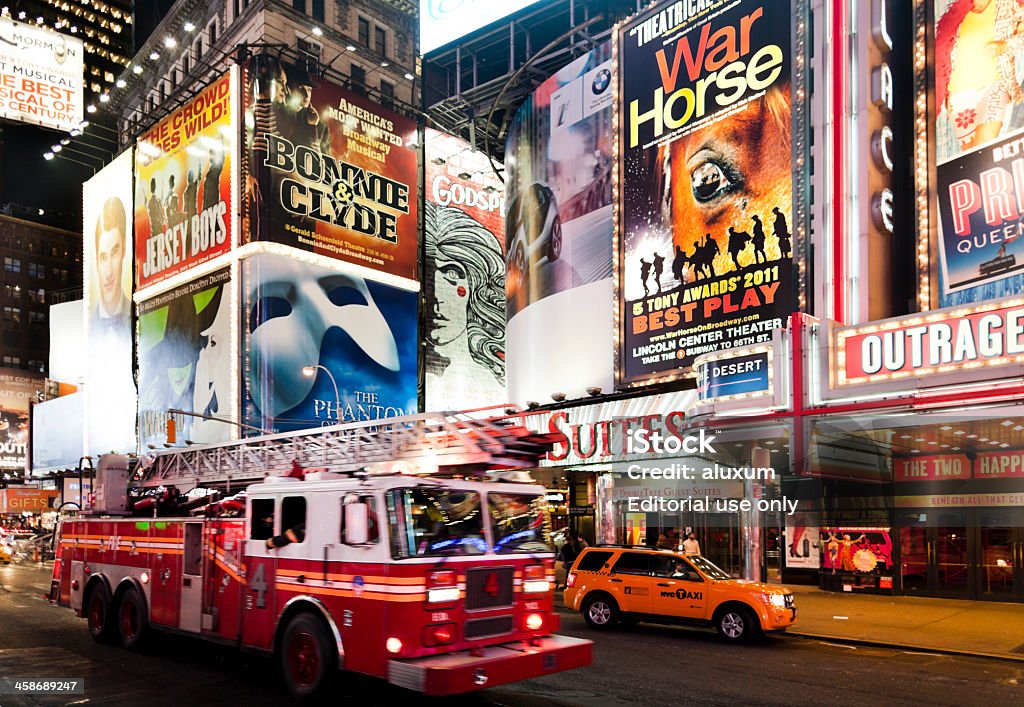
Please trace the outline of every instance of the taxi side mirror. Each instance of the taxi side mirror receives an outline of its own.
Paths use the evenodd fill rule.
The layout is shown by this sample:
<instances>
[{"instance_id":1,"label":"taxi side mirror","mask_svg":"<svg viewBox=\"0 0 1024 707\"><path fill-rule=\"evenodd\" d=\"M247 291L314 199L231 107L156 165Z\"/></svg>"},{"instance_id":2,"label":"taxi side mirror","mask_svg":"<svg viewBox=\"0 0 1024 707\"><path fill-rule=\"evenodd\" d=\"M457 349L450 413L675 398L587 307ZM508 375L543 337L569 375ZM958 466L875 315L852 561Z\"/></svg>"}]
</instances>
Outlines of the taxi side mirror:
<instances>
[{"instance_id":1,"label":"taxi side mirror","mask_svg":"<svg viewBox=\"0 0 1024 707\"><path fill-rule=\"evenodd\" d=\"M362 545L367 543L369 538L368 515L368 505L364 503L351 503L343 505L344 515L344 543L348 545Z\"/></svg>"}]
</instances>

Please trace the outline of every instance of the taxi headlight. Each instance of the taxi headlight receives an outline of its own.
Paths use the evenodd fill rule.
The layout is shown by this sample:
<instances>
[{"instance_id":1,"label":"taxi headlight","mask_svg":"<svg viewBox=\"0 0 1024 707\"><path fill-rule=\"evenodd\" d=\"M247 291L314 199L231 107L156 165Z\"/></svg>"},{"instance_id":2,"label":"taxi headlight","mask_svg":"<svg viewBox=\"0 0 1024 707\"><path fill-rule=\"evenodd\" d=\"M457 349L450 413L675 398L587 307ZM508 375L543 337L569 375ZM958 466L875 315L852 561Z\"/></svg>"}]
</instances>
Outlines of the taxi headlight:
<instances>
[{"instance_id":1,"label":"taxi headlight","mask_svg":"<svg viewBox=\"0 0 1024 707\"><path fill-rule=\"evenodd\" d=\"M777 608L785 608L785 596L781 594L762 594L763 601Z\"/></svg>"}]
</instances>

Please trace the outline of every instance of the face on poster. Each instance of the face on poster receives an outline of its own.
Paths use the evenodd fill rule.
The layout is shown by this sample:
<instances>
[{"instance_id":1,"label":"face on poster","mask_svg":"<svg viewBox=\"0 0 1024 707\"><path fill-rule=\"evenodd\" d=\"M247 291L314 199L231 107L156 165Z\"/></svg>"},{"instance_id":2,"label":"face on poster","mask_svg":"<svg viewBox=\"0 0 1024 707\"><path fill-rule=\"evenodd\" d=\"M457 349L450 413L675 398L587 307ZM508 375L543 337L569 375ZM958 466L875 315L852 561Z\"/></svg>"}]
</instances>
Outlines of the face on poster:
<instances>
[{"instance_id":1,"label":"face on poster","mask_svg":"<svg viewBox=\"0 0 1024 707\"><path fill-rule=\"evenodd\" d=\"M247 155L243 167L243 228L249 240L271 240L408 279L417 278L417 238L416 189L418 174L416 150L407 143L416 136L416 122L267 54L252 58L244 69L244 101Z\"/></svg>"},{"instance_id":2,"label":"face on poster","mask_svg":"<svg viewBox=\"0 0 1024 707\"><path fill-rule=\"evenodd\" d=\"M472 151L469 144L456 137L428 129L426 135L425 273L424 280L426 302L425 371L426 410L453 410L499 405L505 402L505 264L502 249L504 238L504 189L484 154Z\"/></svg>"},{"instance_id":3,"label":"face on poster","mask_svg":"<svg viewBox=\"0 0 1024 707\"><path fill-rule=\"evenodd\" d=\"M132 199L132 151L128 149L83 185L83 269L86 354L85 406L86 448L88 453L125 452L135 450L136 391L132 368L132 304L131 300L133 244L130 214Z\"/></svg>"},{"instance_id":4,"label":"face on poster","mask_svg":"<svg viewBox=\"0 0 1024 707\"><path fill-rule=\"evenodd\" d=\"M138 285L141 289L215 257L231 248L232 208L232 164L237 132L231 120L231 101L235 76L233 72L221 77L139 139L135 160L137 178L134 212Z\"/></svg>"},{"instance_id":5,"label":"face on poster","mask_svg":"<svg viewBox=\"0 0 1024 707\"><path fill-rule=\"evenodd\" d=\"M965 0L934 0L935 38L934 52L936 173L940 223L940 307L964 304L1017 293L1024 284L1024 239L1018 238L1024 228L1024 161L1021 140L1024 130L1024 91L1018 78L1020 52L1024 46L1024 7L1016 0L990 0L984 3Z\"/></svg>"},{"instance_id":6,"label":"face on poster","mask_svg":"<svg viewBox=\"0 0 1024 707\"><path fill-rule=\"evenodd\" d=\"M417 293L377 283L358 276L282 255L258 254L243 261L243 301L245 406L244 423L272 432L279 432L411 414L417 411ZM311 366L310 376L303 370Z\"/></svg>"},{"instance_id":7,"label":"face on poster","mask_svg":"<svg viewBox=\"0 0 1024 707\"><path fill-rule=\"evenodd\" d=\"M230 270L222 269L139 304L139 409L140 449L149 443L166 442L166 425L171 408L216 418L231 419L231 406L237 369L233 358ZM212 443L233 439L235 427L225 422L175 414L177 438L200 443Z\"/></svg>"},{"instance_id":8,"label":"face on poster","mask_svg":"<svg viewBox=\"0 0 1024 707\"><path fill-rule=\"evenodd\" d=\"M618 281L620 318L619 383L625 385L688 372L696 355L770 340L772 330L782 326L793 309L790 60L790 9L788 3L745 0L700 5L682 2L665 2L621 26L617 34L621 83L619 111L620 174L619 263Z\"/></svg>"}]
</instances>

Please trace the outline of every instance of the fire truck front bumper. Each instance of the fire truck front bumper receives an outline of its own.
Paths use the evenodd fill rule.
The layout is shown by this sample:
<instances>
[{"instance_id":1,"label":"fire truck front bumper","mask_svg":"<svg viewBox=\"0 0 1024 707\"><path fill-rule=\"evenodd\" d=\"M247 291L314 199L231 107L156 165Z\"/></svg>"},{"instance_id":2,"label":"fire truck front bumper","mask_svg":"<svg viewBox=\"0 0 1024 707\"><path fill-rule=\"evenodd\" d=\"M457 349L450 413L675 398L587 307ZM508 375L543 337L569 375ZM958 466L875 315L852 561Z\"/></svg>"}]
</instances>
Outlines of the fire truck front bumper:
<instances>
[{"instance_id":1,"label":"fire truck front bumper","mask_svg":"<svg viewBox=\"0 0 1024 707\"><path fill-rule=\"evenodd\" d=\"M415 659L388 661L388 681L395 685L429 695L440 696L463 693L587 666L592 661L592 641L556 635L536 639L532 642L527 640L492 646L471 651L464 651Z\"/></svg>"}]
</instances>

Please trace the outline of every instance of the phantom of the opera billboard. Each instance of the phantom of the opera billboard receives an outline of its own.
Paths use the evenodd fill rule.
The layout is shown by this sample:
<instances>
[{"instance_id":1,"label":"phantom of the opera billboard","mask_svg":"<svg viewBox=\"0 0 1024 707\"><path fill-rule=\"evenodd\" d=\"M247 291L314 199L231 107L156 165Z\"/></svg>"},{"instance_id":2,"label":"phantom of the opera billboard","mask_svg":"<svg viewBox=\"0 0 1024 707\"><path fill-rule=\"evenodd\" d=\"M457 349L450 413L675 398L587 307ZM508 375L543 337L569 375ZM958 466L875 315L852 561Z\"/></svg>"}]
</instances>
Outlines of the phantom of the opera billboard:
<instances>
[{"instance_id":1,"label":"phantom of the opera billboard","mask_svg":"<svg viewBox=\"0 0 1024 707\"><path fill-rule=\"evenodd\" d=\"M417 152L409 143L416 137L416 122L265 53L250 60L244 67L245 150L241 167L245 194L242 205L243 231L249 241L273 241L407 279L417 279Z\"/></svg>"},{"instance_id":2,"label":"phantom of the opera billboard","mask_svg":"<svg viewBox=\"0 0 1024 707\"><path fill-rule=\"evenodd\" d=\"M271 432L283 432L335 424L414 414L417 410L417 292L383 284L295 257L260 253L242 261L243 298L242 303L244 403L244 424Z\"/></svg>"},{"instance_id":3,"label":"phantom of the opera billboard","mask_svg":"<svg viewBox=\"0 0 1024 707\"><path fill-rule=\"evenodd\" d=\"M790 67L790 3L722 0L708 3L665 2L620 26L616 35L620 91L618 109L619 165L618 227L619 384L625 386L688 374L697 355L768 341L794 309Z\"/></svg>"},{"instance_id":4,"label":"phantom of the opera billboard","mask_svg":"<svg viewBox=\"0 0 1024 707\"><path fill-rule=\"evenodd\" d=\"M235 434L234 425L209 418L234 419L232 404L237 388L237 369L233 355L232 283L229 269L225 268L196 279L139 304L139 445L144 450L149 443L165 443L169 410L179 410L199 415L174 414L178 442L210 443L230 440Z\"/></svg>"},{"instance_id":5,"label":"phantom of the opera billboard","mask_svg":"<svg viewBox=\"0 0 1024 707\"><path fill-rule=\"evenodd\" d=\"M507 403L505 385L505 335L504 186L493 170L488 157L457 137L427 128L425 138L425 262L424 266L425 310L425 403L427 411L462 410Z\"/></svg>"},{"instance_id":6,"label":"phantom of the opera billboard","mask_svg":"<svg viewBox=\"0 0 1024 707\"><path fill-rule=\"evenodd\" d=\"M0 17L0 118L39 125L63 131L70 131L82 122L84 108L84 45L81 39L42 27L14 21L8 17Z\"/></svg>"},{"instance_id":7,"label":"phantom of the opera billboard","mask_svg":"<svg viewBox=\"0 0 1024 707\"><path fill-rule=\"evenodd\" d=\"M133 376L132 323L132 278L133 246L131 214L133 157L129 148L83 185L83 275L85 331L85 453L131 452L136 449L136 388Z\"/></svg>"},{"instance_id":8,"label":"phantom of the opera billboard","mask_svg":"<svg viewBox=\"0 0 1024 707\"><path fill-rule=\"evenodd\" d=\"M226 252L232 246L232 164L236 139L231 112L234 77L234 72L222 76L140 138L136 152L135 225L137 286L140 290Z\"/></svg>"},{"instance_id":9,"label":"phantom of the opera billboard","mask_svg":"<svg viewBox=\"0 0 1024 707\"><path fill-rule=\"evenodd\" d=\"M506 145L506 292L507 296L506 367L510 401L545 400L551 393L562 392L571 397L583 396L587 388L613 389L613 332L612 230L612 65L609 44L605 43L558 71L538 87L519 108L510 125Z\"/></svg>"},{"instance_id":10,"label":"phantom of the opera billboard","mask_svg":"<svg viewBox=\"0 0 1024 707\"><path fill-rule=\"evenodd\" d=\"M939 263L939 307L956 306L1020 293L1024 285L1024 206L1024 90L1018 77L1024 45L1024 7L1016 0L995 0L983 3L960 0L933 0L934 44L932 48L934 88L934 133L936 168L936 193L939 211L938 247Z\"/></svg>"}]
</instances>

